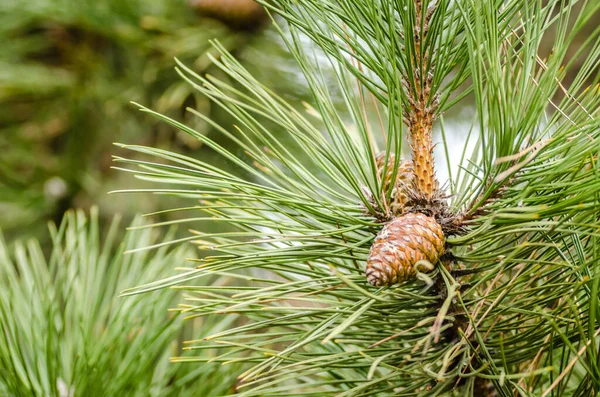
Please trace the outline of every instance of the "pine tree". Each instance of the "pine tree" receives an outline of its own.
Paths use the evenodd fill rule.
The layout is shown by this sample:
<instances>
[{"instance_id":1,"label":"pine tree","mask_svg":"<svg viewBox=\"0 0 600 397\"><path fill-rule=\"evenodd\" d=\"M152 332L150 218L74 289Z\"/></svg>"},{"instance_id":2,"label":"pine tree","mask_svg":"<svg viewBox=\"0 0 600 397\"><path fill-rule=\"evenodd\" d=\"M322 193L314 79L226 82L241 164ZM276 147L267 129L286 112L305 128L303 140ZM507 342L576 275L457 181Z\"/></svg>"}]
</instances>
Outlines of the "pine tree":
<instances>
[{"instance_id":1,"label":"pine tree","mask_svg":"<svg viewBox=\"0 0 600 397\"><path fill-rule=\"evenodd\" d=\"M192 201L180 223L193 224L189 240L210 253L181 274L126 291L129 295L172 286L185 291L187 302L179 308L190 318L215 314L237 319L229 328L188 344L189 349L219 349L220 355L210 361L247 364L236 389L239 396L592 396L600 389L598 338L600 334L598 232L600 177L598 173L600 29L594 27L580 45L574 40L600 13L599 2L511 0L501 1L265 0L266 9L287 21L280 31L314 95L303 110L255 80L218 42L216 63L237 85L199 74L179 62L180 76L231 115L234 125L214 125L230 143L229 147L145 107L140 108L191 135L230 161L231 169L177 154L142 146L121 146L157 159L115 158L138 177L158 185L149 191L188 197ZM457 103L474 102L475 116L462 154L448 153L443 115ZM450 171L449 182L436 180L435 144L445 147L446 157L461 156L460 169ZM229 280L228 285L196 286L190 281L216 274ZM188 110L209 124L212 120L198 111ZM411 156L403 156L403 140L408 141ZM442 142L434 142L433 129L441 130ZM216 231L224 223L230 230ZM197 362L209 360L198 354Z\"/></svg>"}]
</instances>

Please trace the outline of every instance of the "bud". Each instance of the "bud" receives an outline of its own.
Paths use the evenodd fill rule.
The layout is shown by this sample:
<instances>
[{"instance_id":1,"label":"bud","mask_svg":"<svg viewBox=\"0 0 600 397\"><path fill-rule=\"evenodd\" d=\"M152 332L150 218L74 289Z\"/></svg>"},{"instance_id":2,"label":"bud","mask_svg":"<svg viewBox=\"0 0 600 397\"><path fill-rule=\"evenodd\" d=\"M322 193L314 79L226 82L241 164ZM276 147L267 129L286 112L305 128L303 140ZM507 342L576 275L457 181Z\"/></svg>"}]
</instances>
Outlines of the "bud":
<instances>
[{"instance_id":1,"label":"bud","mask_svg":"<svg viewBox=\"0 0 600 397\"><path fill-rule=\"evenodd\" d=\"M441 226L432 218L420 213L410 213L396 218L385 226L377 236L371 248L367 261L366 274L368 282L375 286L384 286L400 283L415 276L415 265L422 260L435 264L444 251L445 239Z\"/></svg>"}]
</instances>

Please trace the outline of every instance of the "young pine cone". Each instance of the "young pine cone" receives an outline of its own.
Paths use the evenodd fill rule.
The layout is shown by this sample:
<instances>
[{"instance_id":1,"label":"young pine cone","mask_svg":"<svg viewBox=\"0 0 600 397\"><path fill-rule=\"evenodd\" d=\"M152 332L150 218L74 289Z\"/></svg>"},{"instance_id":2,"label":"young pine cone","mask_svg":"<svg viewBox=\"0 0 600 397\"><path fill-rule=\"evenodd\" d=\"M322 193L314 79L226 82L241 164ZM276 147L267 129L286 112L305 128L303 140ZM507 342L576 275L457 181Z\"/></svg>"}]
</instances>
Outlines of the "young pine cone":
<instances>
[{"instance_id":1,"label":"young pine cone","mask_svg":"<svg viewBox=\"0 0 600 397\"><path fill-rule=\"evenodd\" d=\"M392 215L397 216L405 213L405 206L408 201L408 197L407 193L412 183L413 177L413 165L411 160L401 160L398 164L398 169L396 173L396 179L392 189L390 200L388 204L388 208ZM387 167L385 162L386 154L384 151L377 154L375 159L378 173L383 182L383 192L387 192L392 184L392 179L394 172L395 155L390 152L388 156ZM385 175L382 174L385 170Z\"/></svg>"},{"instance_id":2,"label":"young pine cone","mask_svg":"<svg viewBox=\"0 0 600 397\"><path fill-rule=\"evenodd\" d=\"M445 238L440 225L432 218L420 213L410 213L398 217L386 225L376 237L369 254L367 261L366 274L368 282L375 286L388 286L408 280L415 275L415 265L422 260L435 264L444 251Z\"/></svg>"}]
</instances>

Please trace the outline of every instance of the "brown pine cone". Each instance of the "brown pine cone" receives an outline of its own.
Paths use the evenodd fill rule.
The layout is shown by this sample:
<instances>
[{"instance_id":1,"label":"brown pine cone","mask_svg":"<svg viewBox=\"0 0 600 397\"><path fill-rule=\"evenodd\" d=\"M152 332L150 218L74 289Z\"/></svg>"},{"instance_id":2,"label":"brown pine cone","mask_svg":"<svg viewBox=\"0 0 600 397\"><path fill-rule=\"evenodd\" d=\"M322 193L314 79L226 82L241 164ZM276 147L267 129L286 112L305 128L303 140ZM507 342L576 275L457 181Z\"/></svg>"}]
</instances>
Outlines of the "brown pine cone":
<instances>
[{"instance_id":1,"label":"brown pine cone","mask_svg":"<svg viewBox=\"0 0 600 397\"><path fill-rule=\"evenodd\" d=\"M372 246L367 260L366 273L368 282L375 286L388 286L408 280L415 275L415 266L418 261L425 260L435 264L444 251L445 239L441 226L432 218L420 213L410 213L396 218L385 226L377 236Z\"/></svg>"},{"instance_id":2,"label":"brown pine cone","mask_svg":"<svg viewBox=\"0 0 600 397\"><path fill-rule=\"evenodd\" d=\"M397 216L405 213L405 206L408 201L408 190L412 184L413 176L413 163L409 160L401 160L398 164L398 169L396 173L396 178L388 205L388 207L392 215ZM386 152L381 152L377 154L375 159L378 173L383 180L383 192L387 192L391 185L394 172L395 155L389 152L387 167L385 165ZM385 171L385 175L381 174Z\"/></svg>"}]
</instances>

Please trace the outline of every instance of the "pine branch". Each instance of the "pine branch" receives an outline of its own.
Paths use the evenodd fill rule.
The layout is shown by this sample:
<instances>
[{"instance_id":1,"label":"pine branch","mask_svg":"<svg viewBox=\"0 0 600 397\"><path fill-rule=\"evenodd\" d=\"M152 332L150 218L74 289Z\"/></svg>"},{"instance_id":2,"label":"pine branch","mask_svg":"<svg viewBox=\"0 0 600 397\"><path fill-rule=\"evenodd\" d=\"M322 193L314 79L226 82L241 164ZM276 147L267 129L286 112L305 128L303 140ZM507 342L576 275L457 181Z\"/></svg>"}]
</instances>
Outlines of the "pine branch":
<instances>
[{"instance_id":1,"label":"pine branch","mask_svg":"<svg viewBox=\"0 0 600 397\"><path fill-rule=\"evenodd\" d=\"M219 349L218 362L245 362L251 367L241 375L238 396L334 395L338 396L433 395L471 395L483 385L500 395L539 394L552 386L558 395L584 395L600 377L594 365L600 353L595 345L599 308L598 211L600 207L598 90L582 86L600 55L599 30L575 85L557 104L554 95L562 87L563 65L576 34L600 7L588 2L575 14L575 2L512 1L497 3L437 1L432 11L421 2L416 9L385 1L302 1L269 1L266 6L290 22L289 35L282 35L313 92L312 112L303 114L256 80L217 43L222 54L215 64L238 82L235 87L180 66L181 76L235 119L235 134L225 126L217 129L242 155L176 121L142 108L206 144L242 172L226 173L215 165L151 148L124 147L161 160L143 161L118 158L134 174L160 186L146 191L187 197L202 205L185 207L204 216L189 215L181 222L231 225L234 234L196 232L198 247L212 251L198 261L197 269L127 291L133 294L175 285L189 294L181 311L189 316L237 315L243 320L202 340L191 342L193 349ZM465 152L461 170L450 183L455 194L448 201L442 188L424 183L391 217L392 197L404 197L407 178L399 180L403 109L414 118L408 134L426 138L443 111L471 96L474 100L473 153ZM373 130L363 90L371 91L385 118L382 132ZM216 274L231 277L230 286L187 286L191 280ZM550 36L554 43L553 55L540 66L538 54L542 41ZM431 239L440 227L445 246ZM344 99L343 106L334 106L335 92ZM391 269L376 268L375 257ZM376 132L386 146L379 151ZM400 253L411 260L399 262ZM334 67L325 72L326 61Z\"/></svg>"}]
</instances>

